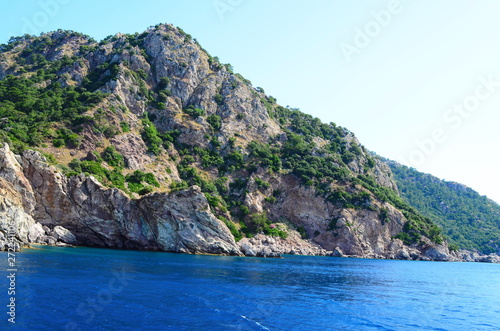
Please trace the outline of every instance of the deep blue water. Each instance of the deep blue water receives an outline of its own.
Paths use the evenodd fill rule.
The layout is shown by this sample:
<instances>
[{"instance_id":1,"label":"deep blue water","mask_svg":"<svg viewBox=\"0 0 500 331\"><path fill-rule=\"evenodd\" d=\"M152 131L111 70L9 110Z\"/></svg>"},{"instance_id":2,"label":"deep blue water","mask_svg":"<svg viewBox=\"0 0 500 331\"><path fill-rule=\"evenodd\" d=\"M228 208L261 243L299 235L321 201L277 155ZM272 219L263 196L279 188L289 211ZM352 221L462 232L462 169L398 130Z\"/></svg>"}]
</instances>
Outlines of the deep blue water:
<instances>
[{"instance_id":1,"label":"deep blue water","mask_svg":"<svg viewBox=\"0 0 500 331\"><path fill-rule=\"evenodd\" d=\"M414 262L404 261L351 259L344 258L289 256L279 259L204 256L82 248L41 247L37 249L29 249L17 254L16 293L16 324L8 323L7 306L9 298L7 291L7 277L2 275L0 285L1 313L0 330L412 330L500 330L500 265L473 263ZM7 253L1 252L0 263L3 274L7 274Z\"/></svg>"}]
</instances>

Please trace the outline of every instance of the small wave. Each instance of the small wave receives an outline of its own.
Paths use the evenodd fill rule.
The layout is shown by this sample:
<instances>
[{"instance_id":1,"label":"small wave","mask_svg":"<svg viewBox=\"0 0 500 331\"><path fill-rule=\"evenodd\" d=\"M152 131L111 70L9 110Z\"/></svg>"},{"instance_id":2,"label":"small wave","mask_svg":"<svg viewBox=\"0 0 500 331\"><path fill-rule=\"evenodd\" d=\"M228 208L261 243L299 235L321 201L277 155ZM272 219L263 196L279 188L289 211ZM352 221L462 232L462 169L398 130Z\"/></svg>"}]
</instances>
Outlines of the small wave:
<instances>
[{"instance_id":1,"label":"small wave","mask_svg":"<svg viewBox=\"0 0 500 331\"><path fill-rule=\"evenodd\" d=\"M242 318L249 321L254 323L261 328L261 329L270 331L270 329L269 329L258 322L251 319L245 316L241 315Z\"/></svg>"}]
</instances>

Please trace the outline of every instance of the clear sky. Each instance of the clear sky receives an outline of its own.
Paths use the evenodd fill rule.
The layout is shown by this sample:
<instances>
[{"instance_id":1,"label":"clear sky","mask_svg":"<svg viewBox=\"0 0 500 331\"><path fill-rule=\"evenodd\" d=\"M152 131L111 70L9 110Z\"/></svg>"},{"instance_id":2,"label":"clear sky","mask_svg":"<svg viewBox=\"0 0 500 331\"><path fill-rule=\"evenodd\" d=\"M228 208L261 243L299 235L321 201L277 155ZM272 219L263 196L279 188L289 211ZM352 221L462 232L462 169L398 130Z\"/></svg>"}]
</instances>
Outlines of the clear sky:
<instances>
[{"instance_id":1,"label":"clear sky","mask_svg":"<svg viewBox=\"0 0 500 331\"><path fill-rule=\"evenodd\" d=\"M142 32L149 26L159 23L171 23L182 28L196 38L209 53L232 65L235 70L276 98L280 104L298 108L327 122L334 122L354 132L365 146L372 151L443 179L461 182L500 203L500 152L500 42L500 1L430 0L359 0L355 1L327 0L142 0L99 1L91 0L22 0L3 3L0 14L0 43L5 43L10 37L26 33L37 34L62 28L85 33L99 40L110 34Z\"/></svg>"}]
</instances>

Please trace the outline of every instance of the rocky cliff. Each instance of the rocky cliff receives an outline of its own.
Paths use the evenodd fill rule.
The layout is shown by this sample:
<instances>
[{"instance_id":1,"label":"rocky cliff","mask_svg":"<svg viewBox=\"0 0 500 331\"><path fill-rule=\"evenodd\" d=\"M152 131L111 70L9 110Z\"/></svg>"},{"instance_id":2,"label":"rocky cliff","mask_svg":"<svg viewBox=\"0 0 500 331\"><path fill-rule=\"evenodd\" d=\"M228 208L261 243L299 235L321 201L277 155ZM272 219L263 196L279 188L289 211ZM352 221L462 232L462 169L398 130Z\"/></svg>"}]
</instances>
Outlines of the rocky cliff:
<instances>
[{"instance_id":1,"label":"rocky cliff","mask_svg":"<svg viewBox=\"0 0 500 331\"><path fill-rule=\"evenodd\" d=\"M82 175L69 178L64 177L53 167L47 164L45 158L37 152L27 151L19 158L19 164L6 143L0 151L0 161L2 165L0 176L2 195L2 224L3 244L6 240L7 226L10 222L15 223L15 241L20 245L32 243L45 243L54 244L59 241L66 244L127 249L159 250L186 253L241 254L231 234L225 225L212 214L206 199L197 186L171 193L155 193L133 201L120 190L104 187L92 177ZM14 183L6 181L10 174L16 174L11 178ZM18 192L24 192L24 197Z\"/></svg>"},{"instance_id":2,"label":"rocky cliff","mask_svg":"<svg viewBox=\"0 0 500 331\"><path fill-rule=\"evenodd\" d=\"M6 45L0 46L0 139L6 143L0 151L2 202L1 233L7 238L6 225L14 219L18 245L41 242L116 248L160 250L173 252L268 256L300 254L412 259L455 260L465 259L457 252L450 252L436 224L400 199L390 168L366 150L351 132L332 123L326 124L296 109L282 107L270 96L204 50L197 41L180 29L166 24L152 27L142 34L111 36L100 42L72 31L59 31L43 35L14 38Z\"/></svg>"}]
</instances>

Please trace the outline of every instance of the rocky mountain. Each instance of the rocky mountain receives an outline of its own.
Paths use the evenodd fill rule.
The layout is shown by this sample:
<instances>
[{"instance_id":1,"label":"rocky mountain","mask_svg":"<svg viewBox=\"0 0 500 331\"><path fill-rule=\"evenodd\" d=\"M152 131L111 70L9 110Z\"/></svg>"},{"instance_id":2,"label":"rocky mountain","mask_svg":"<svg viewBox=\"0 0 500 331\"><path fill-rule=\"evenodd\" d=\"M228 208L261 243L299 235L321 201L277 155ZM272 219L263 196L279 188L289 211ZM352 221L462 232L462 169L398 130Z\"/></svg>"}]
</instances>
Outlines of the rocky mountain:
<instances>
[{"instance_id":1,"label":"rocky mountain","mask_svg":"<svg viewBox=\"0 0 500 331\"><path fill-rule=\"evenodd\" d=\"M0 189L4 191L0 222L0 239L4 244L9 241L8 224L16 223L15 241L19 245L39 242L116 248L161 250L174 252L267 256L292 253L383 258L448 260L477 260L479 256L450 250L437 225L400 198L390 167L367 151L350 131L333 123L327 124L295 109L280 106L275 99L208 53L189 35L179 28L163 23L135 35L116 34L98 42L87 36L70 31L57 31L36 37L27 35L0 46L0 138L3 144L0 154Z\"/></svg>"},{"instance_id":2,"label":"rocky mountain","mask_svg":"<svg viewBox=\"0 0 500 331\"><path fill-rule=\"evenodd\" d=\"M457 247L475 251L485 254L493 253L500 254L500 205L464 185L453 182L445 181L428 174L421 173L416 170L394 162L387 162L391 168L403 199L418 210L441 226L450 243Z\"/></svg>"}]
</instances>

